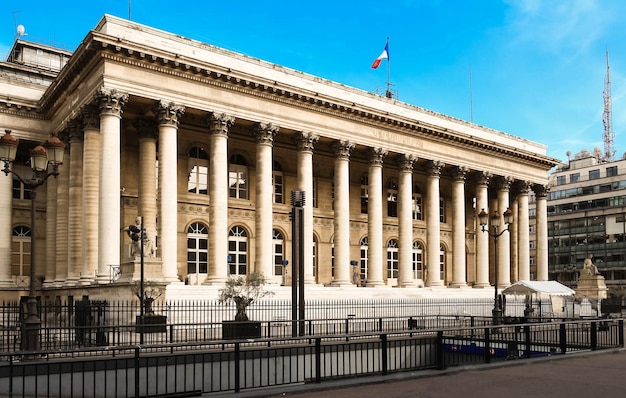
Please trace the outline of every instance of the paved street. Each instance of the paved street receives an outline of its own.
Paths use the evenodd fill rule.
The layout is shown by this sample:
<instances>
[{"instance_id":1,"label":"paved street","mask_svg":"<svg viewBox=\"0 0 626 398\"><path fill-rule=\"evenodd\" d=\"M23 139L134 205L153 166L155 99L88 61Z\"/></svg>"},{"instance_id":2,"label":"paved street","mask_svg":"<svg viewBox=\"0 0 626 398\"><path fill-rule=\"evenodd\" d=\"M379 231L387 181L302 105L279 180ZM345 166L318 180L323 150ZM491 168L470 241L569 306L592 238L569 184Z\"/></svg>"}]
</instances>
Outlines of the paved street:
<instances>
[{"instance_id":1,"label":"paved street","mask_svg":"<svg viewBox=\"0 0 626 398\"><path fill-rule=\"evenodd\" d=\"M360 398L364 397L373 398L449 398L453 397L474 398L503 397L507 398L550 397L559 398L596 397L609 398L626 396L626 350L611 350L602 352L591 352L535 359L526 361L516 360L498 364L449 369L442 372L432 371L398 374L382 377L365 378L340 381L318 385L295 386L269 390L264 392L245 392L236 396L314 398L323 397Z\"/></svg>"}]
</instances>

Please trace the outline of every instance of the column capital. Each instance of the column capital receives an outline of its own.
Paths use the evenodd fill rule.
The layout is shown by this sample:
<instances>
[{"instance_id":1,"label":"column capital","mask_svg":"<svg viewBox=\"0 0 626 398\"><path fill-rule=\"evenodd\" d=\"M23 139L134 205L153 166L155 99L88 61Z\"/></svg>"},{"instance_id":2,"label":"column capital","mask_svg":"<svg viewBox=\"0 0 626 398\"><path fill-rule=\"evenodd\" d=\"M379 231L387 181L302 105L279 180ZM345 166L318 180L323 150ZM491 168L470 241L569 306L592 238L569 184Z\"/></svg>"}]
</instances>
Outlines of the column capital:
<instances>
[{"instance_id":1,"label":"column capital","mask_svg":"<svg viewBox=\"0 0 626 398\"><path fill-rule=\"evenodd\" d=\"M534 191L537 198L541 198L545 199L550 189L550 185L534 184L533 187L533 191Z\"/></svg>"},{"instance_id":2,"label":"column capital","mask_svg":"<svg viewBox=\"0 0 626 398\"><path fill-rule=\"evenodd\" d=\"M516 196L523 195L527 195L529 194L529 190L531 189L533 185L530 181L516 180L513 184L513 186Z\"/></svg>"},{"instance_id":3,"label":"column capital","mask_svg":"<svg viewBox=\"0 0 626 398\"><path fill-rule=\"evenodd\" d=\"M102 87L96 92L95 97L99 108L100 114L108 114L116 116L121 117L122 111L123 106L127 103L128 99L128 94L117 91L119 90Z\"/></svg>"},{"instance_id":4,"label":"column capital","mask_svg":"<svg viewBox=\"0 0 626 398\"><path fill-rule=\"evenodd\" d=\"M453 177L455 181L460 182L465 182L467 175L469 172L469 168L465 166L456 166L453 171Z\"/></svg>"},{"instance_id":5,"label":"column capital","mask_svg":"<svg viewBox=\"0 0 626 398\"><path fill-rule=\"evenodd\" d=\"M140 117L134 120L133 125L136 129L138 133L140 138L158 139L158 132L157 125L156 121L152 118L146 117Z\"/></svg>"},{"instance_id":6,"label":"column capital","mask_svg":"<svg viewBox=\"0 0 626 398\"><path fill-rule=\"evenodd\" d=\"M429 176L430 177L434 177L439 178L441 174L443 167L445 167L445 163L441 161L432 160L428 162L427 167L427 172Z\"/></svg>"},{"instance_id":7,"label":"column capital","mask_svg":"<svg viewBox=\"0 0 626 398\"><path fill-rule=\"evenodd\" d=\"M156 103L154 110L157 117L158 122L159 126L166 125L176 127L178 127L180 118L184 114L185 110L185 106L176 104L173 102L167 102L161 100Z\"/></svg>"},{"instance_id":8,"label":"column capital","mask_svg":"<svg viewBox=\"0 0 626 398\"><path fill-rule=\"evenodd\" d=\"M229 129L234 125L235 119L234 117L226 113L210 112L208 116L206 121L209 127L209 134L213 135L217 135L221 136L228 137Z\"/></svg>"},{"instance_id":9,"label":"column capital","mask_svg":"<svg viewBox=\"0 0 626 398\"><path fill-rule=\"evenodd\" d=\"M378 147L380 148L369 148L368 153L369 164L372 166L382 166L384 158L385 158L388 152L382 148Z\"/></svg>"},{"instance_id":10,"label":"column capital","mask_svg":"<svg viewBox=\"0 0 626 398\"><path fill-rule=\"evenodd\" d=\"M309 132L301 131L296 133L294 140L296 144L298 151L309 152L313 152L314 147L316 143L317 143L319 139L319 135Z\"/></svg>"},{"instance_id":11,"label":"column capital","mask_svg":"<svg viewBox=\"0 0 626 398\"><path fill-rule=\"evenodd\" d=\"M84 132L82 120L78 119L74 119L69 122L67 129L70 143L75 142L82 142L84 139Z\"/></svg>"},{"instance_id":12,"label":"column capital","mask_svg":"<svg viewBox=\"0 0 626 398\"><path fill-rule=\"evenodd\" d=\"M355 146L352 142L345 140L337 140L333 145L334 154L337 159L349 159L351 153Z\"/></svg>"},{"instance_id":13,"label":"column capital","mask_svg":"<svg viewBox=\"0 0 626 398\"><path fill-rule=\"evenodd\" d=\"M97 106L92 104L83 106L80 110L80 116L82 117L83 127L84 129L99 130L99 121L100 123L99 114L99 110Z\"/></svg>"},{"instance_id":14,"label":"column capital","mask_svg":"<svg viewBox=\"0 0 626 398\"><path fill-rule=\"evenodd\" d=\"M479 171L476 175L476 181L478 186L480 186L487 187L490 183L493 176L490 172L483 171Z\"/></svg>"},{"instance_id":15,"label":"column capital","mask_svg":"<svg viewBox=\"0 0 626 398\"><path fill-rule=\"evenodd\" d=\"M414 163L417 161L417 156L408 154L402 154L400 155L399 155L396 162L400 169L400 171L405 171L412 172Z\"/></svg>"},{"instance_id":16,"label":"column capital","mask_svg":"<svg viewBox=\"0 0 626 398\"><path fill-rule=\"evenodd\" d=\"M508 176L502 176L496 179L496 186L498 190L509 191L514 180L512 177Z\"/></svg>"},{"instance_id":17,"label":"column capital","mask_svg":"<svg viewBox=\"0 0 626 398\"><path fill-rule=\"evenodd\" d=\"M257 122L252 130L252 134L255 136L257 144L261 144L272 145L275 135L279 132L279 127L271 123L261 122Z\"/></svg>"}]
</instances>

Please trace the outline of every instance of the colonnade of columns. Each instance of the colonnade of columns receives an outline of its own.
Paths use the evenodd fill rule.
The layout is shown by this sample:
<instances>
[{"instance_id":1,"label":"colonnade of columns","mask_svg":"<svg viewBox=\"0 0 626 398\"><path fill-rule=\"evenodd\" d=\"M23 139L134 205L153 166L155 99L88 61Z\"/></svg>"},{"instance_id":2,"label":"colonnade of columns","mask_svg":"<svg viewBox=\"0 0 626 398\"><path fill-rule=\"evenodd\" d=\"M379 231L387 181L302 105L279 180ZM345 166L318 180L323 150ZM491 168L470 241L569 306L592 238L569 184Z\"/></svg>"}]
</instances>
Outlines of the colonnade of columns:
<instances>
[{"instance_id":1,"label":"colonnade of columns","mask_svg":"<svg viewBox=\"0 0 626 398\"><path fill-rule=\"evenodd\" d=\"M69 139L69 161L62 166L58 180L51 179L47 185L47 235L46 256L56 260L45 270L45 282L51 286L67 286L109 282L110 266L120 264L121 123L123 107L128 100L127 94L101 88L95 97L96 106L83 107L79 123L71 127ZM177 172L178 125L186 107L173 103L157 102L154 109L156 119L139 118L134 121L139 138L138 214L143 216L147 236L154 241L158 231L163 282L178 282L178 183ZM209 239L207 284L222 284L228 276L228 135L236 119L227 114L209 113L207 118L209 151ZM272 194L273 141L280 128L272 124L258 122L252 132L256 140L255 247L254 269L268 276L273 274L272 231L273 227ZM334 184L333 199L334 273L333 286L351 285L350 245L350 156L356 144L338 139L334 144ZM379 147L368 150L368 236L369 240L367 286L383 286L385 264L383 234L383 163L388 153ZM412 208L412 172L416 157L408 153L397 156L398 174L398 286L406 287L416 286L412 268L413 231ZM444 286L444 281L439 273L441 237L440 202L440 180L445 164L431 159L427 162L425 202L427 286ZM469 170L462 166L453 166L452 195L452 267L450 287L468 286L466 252L466 207L465 186ZM312 132L298 132L294 138L297 155L297 189L305 192L304 221L304 242L313 242L313 152L319 137ZM528 184L524 183L517 196L516 241L520 279L530 279ZM479 173L475 193L477 213L482 209L503 211L511 206L510 193L512 180L504 177L497 178L496 197L489 203L488 187L494 179L489 173ZM532 186L537 192L537 280L547 280L547 219L546 192L544 188ZM475 287L489 287L489 237L476 226L475 233ZM498 281L504 286L510 283L511 244L509 239L500 239L498 250ZM305 282L314 283L312 245L304 244ZM0 280L8 278L6 265L0 268ZM156 187L158 155L158 193Z\"/></svg>"}]
</instances>

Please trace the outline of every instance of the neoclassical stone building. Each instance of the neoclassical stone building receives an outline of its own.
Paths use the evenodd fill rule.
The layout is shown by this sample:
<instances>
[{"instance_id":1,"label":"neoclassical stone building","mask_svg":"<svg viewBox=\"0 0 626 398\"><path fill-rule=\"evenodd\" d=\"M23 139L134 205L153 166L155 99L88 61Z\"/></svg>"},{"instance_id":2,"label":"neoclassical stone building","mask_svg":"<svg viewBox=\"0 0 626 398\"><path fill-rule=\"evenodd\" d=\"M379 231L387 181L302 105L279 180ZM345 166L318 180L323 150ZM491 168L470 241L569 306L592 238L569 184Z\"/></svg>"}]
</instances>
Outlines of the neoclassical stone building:
<instances>
[{"instance_id":1,"label":"neoclassical stone building","mask_svg":"<svg viewBox=\"0 0 626 398\"><path fill-rule=\"evenodd\" d=\"M529 190L537 194L537 280L548 279L546 201L547 171L559 162L546 156L546 146L431 111L118 18L105 16L72 53L17 40L8 61L0 65L0 127L22 141L13 169L23 169L28 150L54 133L68 145L58 179L51 178L37 191L35 237L31 236L29 192L10 176L0 175L0 281L5 291L19 290L27 273L30 242L34 239L37 269L44 289L62 289L127 283L138 278L140 259L131 257L131 242L125 229L140 216L156 255L145 257L146 278L169 283L220 285L229 275L260 271L277 284L285 283L283 261L291 261L291 191L305 192L303 244L306 283L322 285L403 286L489 287L493 282L496 263L500 286L529 277ZM504 212L508 207L515 211L511 231L498 241L498 259L494 258L492 239L480 231L476 215L480 210ZM38 57L55 60L44 66ZM112 274L120 266L122 274L116 279Z\"/></svg>"}]
</instances>

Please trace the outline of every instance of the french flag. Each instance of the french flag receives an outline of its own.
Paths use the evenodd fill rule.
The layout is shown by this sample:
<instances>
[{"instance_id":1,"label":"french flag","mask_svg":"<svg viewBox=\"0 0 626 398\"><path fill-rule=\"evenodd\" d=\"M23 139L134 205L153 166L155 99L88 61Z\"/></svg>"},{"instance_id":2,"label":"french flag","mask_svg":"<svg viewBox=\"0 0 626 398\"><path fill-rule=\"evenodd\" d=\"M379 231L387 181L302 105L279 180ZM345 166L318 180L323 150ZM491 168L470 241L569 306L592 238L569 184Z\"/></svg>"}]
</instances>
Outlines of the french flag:
<instances>
[{"instance_id":1,"label":"french flag","mask_svg":"<svg viewBox=\"0 0 626 398\"><path fill-rule=\"evenodd\" d=\"M371 67L373 69L377 69L383 59L389 59L388 44L388 42L387 42L381 54L376 58Z\"/></svg>"}]
</instances>

